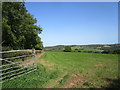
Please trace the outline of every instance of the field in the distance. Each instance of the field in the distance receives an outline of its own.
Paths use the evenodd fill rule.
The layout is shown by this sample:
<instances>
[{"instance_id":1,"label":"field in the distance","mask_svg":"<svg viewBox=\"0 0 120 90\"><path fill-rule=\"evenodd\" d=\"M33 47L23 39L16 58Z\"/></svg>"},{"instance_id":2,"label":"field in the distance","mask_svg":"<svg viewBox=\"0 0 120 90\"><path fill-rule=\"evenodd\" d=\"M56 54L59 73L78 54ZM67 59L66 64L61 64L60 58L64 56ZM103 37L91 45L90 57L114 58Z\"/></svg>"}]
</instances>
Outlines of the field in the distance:
<instances>
[{"instance_id":1,"label":"field in the distance","mask_svg":"<svg viewBox=\"0 0 120 90\"><path fill-rule=\"evenodd\" d=\"M120 87L119 85L118 78L118 55L114 54L106 54L88 53L70 52L47 52L41 57L40 58L38 54L37 58L38 70L22 76L19 78L14 79L3 83L3 88L91 88L99 88L104 87L102 88L111 87Z\"/></svg>"}]
</instances>

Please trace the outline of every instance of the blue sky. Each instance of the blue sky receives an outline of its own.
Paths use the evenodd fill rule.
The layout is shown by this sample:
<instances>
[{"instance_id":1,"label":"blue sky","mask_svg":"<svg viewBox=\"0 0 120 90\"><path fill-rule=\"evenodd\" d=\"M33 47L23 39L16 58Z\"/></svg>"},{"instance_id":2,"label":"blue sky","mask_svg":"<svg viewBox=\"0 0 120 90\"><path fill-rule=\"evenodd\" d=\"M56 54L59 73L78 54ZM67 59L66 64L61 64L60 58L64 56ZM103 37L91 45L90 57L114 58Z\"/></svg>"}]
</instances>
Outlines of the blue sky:
<instances>
[{"instance_id":1,"label":"blue sky","mask_svg":"<svg viewBox=\"0 0 120 90\"><path fill-rule=\"evenodd\" d=\"M118 6L117 2L93 2L26 2L25 7L26 5L27 10L38 20L37 25L40 25L43 29L43 30L42 34L38 35L41 37L44 46L64 45L72 45L99 44L113 44L118 42Z\"/></svg>"}]
</instances>

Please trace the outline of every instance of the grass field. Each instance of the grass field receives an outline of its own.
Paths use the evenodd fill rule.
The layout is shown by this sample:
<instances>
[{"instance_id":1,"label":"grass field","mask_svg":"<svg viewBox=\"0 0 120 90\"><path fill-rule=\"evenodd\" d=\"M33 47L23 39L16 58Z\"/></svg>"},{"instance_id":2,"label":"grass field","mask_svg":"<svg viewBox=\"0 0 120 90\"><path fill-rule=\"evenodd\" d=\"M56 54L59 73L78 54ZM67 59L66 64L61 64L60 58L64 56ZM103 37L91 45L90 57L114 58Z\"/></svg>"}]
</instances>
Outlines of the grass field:
<instances>
[{"instance_id":1,"label":"grass field","mask_svg":"<svg viewBox=\"0 0 120 90\"><path fill-rule=\"evenodd\" d=\"M37 71L32 72L28 74L24 75L20 77L3 83L3 88L99 88L104 87L102 88L116 87L120 87L118 83L118 55L114 54L106 54L88 53L70 52L45 52L45 53L41 58L40 55L37 55L37 64L38 68Z\"/></svg>"}]
</instances>

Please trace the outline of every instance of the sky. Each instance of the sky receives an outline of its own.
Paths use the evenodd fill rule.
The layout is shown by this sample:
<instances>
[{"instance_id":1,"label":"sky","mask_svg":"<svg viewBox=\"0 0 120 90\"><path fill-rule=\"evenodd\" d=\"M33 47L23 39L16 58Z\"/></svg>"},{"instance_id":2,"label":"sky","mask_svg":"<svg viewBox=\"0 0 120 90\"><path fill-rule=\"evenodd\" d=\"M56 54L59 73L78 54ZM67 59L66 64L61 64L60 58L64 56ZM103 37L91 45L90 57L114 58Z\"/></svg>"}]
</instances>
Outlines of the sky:
<instances>
[{"instance_id":1,"label":"sky","mask_svg":"<svg viewBox=\"0 0 120 90\"><path fill-rule=\"evenodd\" d=\"M77 45L96 44L113 44L118 43L118 3L116 2L26 2L25 6L29 13L30 12L37 20L37 25L40 25L43 29L42 33L38 36L40 36L44 46L66 45Z\"/></svg>"}]
</instances>

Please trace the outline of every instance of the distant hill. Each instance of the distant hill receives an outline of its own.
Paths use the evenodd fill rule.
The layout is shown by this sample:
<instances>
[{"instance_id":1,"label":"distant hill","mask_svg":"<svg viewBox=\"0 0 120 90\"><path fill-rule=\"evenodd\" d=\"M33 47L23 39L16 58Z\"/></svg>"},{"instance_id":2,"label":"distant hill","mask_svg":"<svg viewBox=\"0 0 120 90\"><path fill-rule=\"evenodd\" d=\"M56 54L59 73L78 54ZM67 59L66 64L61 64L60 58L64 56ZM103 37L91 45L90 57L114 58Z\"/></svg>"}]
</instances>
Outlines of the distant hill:
<instances>
[{"instance_id":1,"label":"distant hill","mask_svg":"<svg viewBox=\"0 0 120 90\"><path fill-rule=\"evenodd\" d=\"M45 51L63 51L65 47L66 46L70 46L72 49L72 51L78 51L76 50L81 51L99 51L111 49L118 49L119 48L120 50L120 44L92 44L88 45L59 45L53 46L45 47Z\"/></svg>"}]
</instances>

